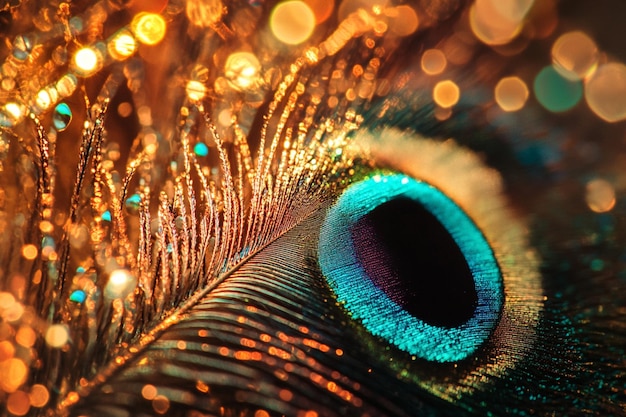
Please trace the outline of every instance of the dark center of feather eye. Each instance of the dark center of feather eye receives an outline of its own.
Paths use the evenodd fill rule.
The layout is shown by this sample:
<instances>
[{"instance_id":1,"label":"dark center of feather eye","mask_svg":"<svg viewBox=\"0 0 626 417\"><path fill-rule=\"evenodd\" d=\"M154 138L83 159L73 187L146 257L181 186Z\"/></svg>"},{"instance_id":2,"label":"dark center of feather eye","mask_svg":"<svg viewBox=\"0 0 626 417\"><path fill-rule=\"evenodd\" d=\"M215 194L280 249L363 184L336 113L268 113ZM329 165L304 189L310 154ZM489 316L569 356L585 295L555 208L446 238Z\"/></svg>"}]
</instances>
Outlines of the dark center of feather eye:
<instances>
[{"instance_id":1,"label":"dark center of feather eye","mask_svg":"<svg viewBox=\"0 0 626 417\"><path fill-rule=\"evenodd\" d=\"M463 324L473 316L477 303L477 295L471 271L461 251L451 235L435 216L417 202L407 198L400 197L381 204L357 221L351 229L351 237L355 250L356 257L370 280L393 301L415 317L435 326L452 328Z\"/></svg>"}]
</instances>

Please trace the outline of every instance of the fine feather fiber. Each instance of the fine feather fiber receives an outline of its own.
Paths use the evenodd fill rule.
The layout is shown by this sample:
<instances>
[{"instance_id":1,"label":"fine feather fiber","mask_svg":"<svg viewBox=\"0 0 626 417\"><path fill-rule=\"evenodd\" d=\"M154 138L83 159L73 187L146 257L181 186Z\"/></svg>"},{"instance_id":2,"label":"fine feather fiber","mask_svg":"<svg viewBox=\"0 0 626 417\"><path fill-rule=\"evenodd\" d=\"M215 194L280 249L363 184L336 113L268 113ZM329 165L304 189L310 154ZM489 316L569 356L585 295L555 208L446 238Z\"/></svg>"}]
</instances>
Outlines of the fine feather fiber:
<instances>
[{"instance_id":1,"label":"fine feather fiber","mask_svg":"<svg viewBox=\"0 0 626 417\"><path fill-rule=\"evenodd\" d=\"M0 210L0 416L240 416L244 417L597 415L626 416L626 224L624 215L626 84L626 47L617 35L626 10L619 0L605 0L597 8L581 0L520 2L483 0L349 1L132 0L74 1L18 0L0 2ZM522 81L521 93L499 96L497 86L512 76ZM559 39L568 33L578 37L570 55Z\"/></svg>"}]
</instances>

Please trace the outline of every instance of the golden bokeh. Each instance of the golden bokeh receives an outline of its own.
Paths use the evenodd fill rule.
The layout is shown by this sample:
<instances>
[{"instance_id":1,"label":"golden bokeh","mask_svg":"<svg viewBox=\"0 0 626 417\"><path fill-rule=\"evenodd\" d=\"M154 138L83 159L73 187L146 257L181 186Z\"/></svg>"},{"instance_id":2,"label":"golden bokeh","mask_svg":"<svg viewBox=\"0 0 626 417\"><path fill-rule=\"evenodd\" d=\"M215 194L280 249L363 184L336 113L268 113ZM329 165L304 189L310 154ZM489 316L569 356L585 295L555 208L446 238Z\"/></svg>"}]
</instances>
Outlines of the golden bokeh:
<instances>
[{"instance_id":1,"label":"golden bokeh","mask_svg":"<svg viewBox=\"0 0 626 417\"><path fill-rule=\"evenodd\" d=\"M449 108L437 107L434 111L434 116L436 120L443 121L448 120L452 115L452 108L448 107Z\"/></svg>"},{"instance_id":2,"label":"golden bokeh","mask_svg":"<svg viewBox=\"0 0 626 417\"><path fill-rule=\"evenodd\" d=\"M16 334L16 342L20 345L24 347L29 348L34 345L36 341L37 335L34 329L29 326L21 326L18 330Z\"/></svg>"},{"instance_id":3,"label":"golden bokeh","mask_svg":"<svg viewBox=\"0 0 626 417\"><path fill-rule=\"evenodd\" d=\"M496 102L504 111L511 112L519 110L523 108L529 96L529 90L525 82L518 77L513 76L503 78L498 82L495 88L494 94Z\"/></svg>"},{"instance_id":4,"label":"golden bokeh","mask_svg":"<svg viewBox=\"0 0 626 417\"><path fill-rule=\"evenodd\" d=\"M206 93L206 88L204 84L198 81L194 80L189 80L186 85L186 93L188 98L193 101L199 101L203 99Z\"/></svg>"},{"instance_id":5,"label":"golden bokeh","mask_svg":"<svg viewBox=\"0 0 626 417\"><path fill-rule=\"evenodd\" d=\"M6 406L8 411L13 415L18 416L23 416L27 414L30 409L30 400L28 394L22 391L17 391L10 394L7 400Z\"/></svg>"},{"instance_id":6,"label":"golden bokeh","mask_svg":"<svg viewBox=\"0 0 626 417\"><path fill-rule=\"evenodd\" d=\"M66 74L61 77L55 86L56 91L60 94L61 97L67 97L73 94L76 89L78 85L78 81L76 77L72 74Z\"/></svg>"},{"instance_id":7,"label":"golden bokeh","mask_svg":"<svg viewBox=\"0 0 626 417\"><path fill-rule=\"evenodd\" d=\"M217 24L222 17L224 10L224 6L221 0L186 0L186 15L191 23L197 26L206 27L211 27Z\"/></svg>"},{"instance_id":8,"label":"golden bokeh","mask_svg":"<svg viewBox=\"0 0 626 417\"><path fill-rule=\"evenodd\" d=\"M36 258L38 254L38 250L36 246L32 244L27 244L22 247L22 248L21 252L23 257L28 260L33 260Z\"/></svg>"},{"instance_id":9,"label":"golden bokeh","mask_svg":"<svg viewBox=\"0 0 626 417\"><path fill-rule=\"evenodd\" d=\"M1 363L6 360L12 358L15 354L15 346L9 341L5 340L0 342L0 363ZM4 307L0 306L0 310Z\"/></svg>"},{"instance_id":10,"label":"golden bokeh","mask_svg":"<svg viewBox=\"0 0 626 417\"><path fill-rule=\"evenodd\" d=\"M58 92L53 88L45 88L38 92L35 100L35 104L38 110L43 111L48 109L55 103L58 98Z\"/></svg>"},{"instance_id":11,"label":"golden bokeh","mask_svg":"<svg viewBox=\"0 0 626 417\"><path fill-rule=\"evenodd\" d=\"M102 63L102 57L99 51L94 47L83 47L76 52L73 59L73 67L77 75L84 77L88 77L100 70Z\"/></svg>"},{"instance_id":12,"label":"golden bokeh","mask_svg":"<svg viewBox=\"0 0 626 417\"><path fill-rule=\"evenodd\" d=\"M9 393L15 392L28 378L28 369L25 363L20 358L10 358L0 363L0 375L3 375L0 379L0 390Z\"/></svg>"},{"instance_id":13,"label":"golden bokeh","mask_svg":"<svg viewBox=\"0 0 626 417\"><path fill-rule=\"evenodd\" d=\"M16 302L15 297L11 293L2 291L4 292L0 292L0 310L5 310L9 308Z\"/></svg>"},{"instance_id":14,"label":"golden bokeh","mask_svg":"<svg viewBox=\"0 0 626 417\"><path fill-rule=\"evenodd\" d=\"M423 54L421 60L421 67L424 72L429 75L437 75L442 73L445 69L447 65L447 60L445 54L441 50L437 49L427 49Z\"/></svg>"},{"instance_id":15,"label":"golden bokeh","mask_svg":"<svg viewBox=\"0 0 626 417\"><path fill-rule=\"evenodd\" d=\"M590 78L585 81L585 98L588 105L595 114L606 121L611 122L617 122L626 119L626 65L619 63L609 63L600 66Z\"/></svg>"},{"instance_id":16,"label":"golden bokeh","mask_svg":"<svg viewBox=\"0 0 626 417\"><path fill-rule=\"evenodd\" d=\"M592 73L595 69L597 65L599 57L599 51L594 41L584 33L580 31L573 31L560 36L555 42L552 48L552 58L555 69L563 76L568 79L573 81L583 79Z\"/></svg>"},{"instance_id":17,"label":"golden bokeh","mask_svg":"<svg viewBox=\"0 0 626 417\"><path fill-rule=\"evenodd\" d=\"M156 397L157 393L157 390L155 386L151 384L147 384L142 387L141 393L143 397L147 400L152 400Z\"/></svg>"},{"instance_id":18,"label":"golden bokeh","mask_svg":"<svg viewBox=\"0 0 626 417\"><path fill-rule=\"evenodd\" d=\"M68 328L64 325L60 324L50 325L45 334L45 339L47 344L51 347L56 348L60 348L64 346L69 340L69 335Z\"/></svg>"},{"instance_id":19,"label":"golden bokeh","mask_svg":"<svg viewBox=\"0 0 626 417\"><path fill-rule=\"evenodd\" d=\"M6 120L0 120L0 125L5 127L9 127L14 126L20 122L24 118L26 110L25 106L21 104L16 102L10 101L5 104L3 108L0 112L0 115L6 117Z\"/></svg>"},{"instance_id":20,"label":"golden bokeh","mask_svg":"<svg viewBox=\"0 0 626 417\"><path fill-rule=\"evenodd\" d=\"M335 6L335 0L304 0L313 12L315 16L316 22L318 24L322 23L328 19L331 16Z\"/></svg>"},{"instance_id":21,"label":"golden bokeh","mask_svg":"<svg viewBox=\"0 0 626 417\"><path fill-rule=\"evenodd\" d=\"M119 61L125 60L134 54L137 48L137 43L131 31L125 28L115 33L109 40L107 43L107 50L112 58Z\"/></svg>"},{"instance_id":22,"label":"golden bokeh","mask_svg":"<svg viewBox=\"0 0 626 417\"><path fill-rule=\"evenodd\" d=\"M261 68L259 61L255 55L249 52L235 52L228 56L225 66L225 75L229 85L237 90L244 90L253 87L259 79L259 75Z\"/></svg>"},{"instance_id":23,"label":"golden bokeh","mask_svg":"<svg viewBox=\"0 0 626 417\"><path fill-rule=\"evenodd\" d=\"M142 12L136 15L131 22L131 29L138 41L143 44L148 45L155 45L162 41L165 36L167 26L164 18L160 14Z\"/></svg>"},{"instance_id":24,"label":"golden bokeh","mask_svg":"<svg viewBox=\"0 0 626 417\"><path fill-rule=\"evenodd\" d=\"M159 414L163 414L167 413L170 407L170 402L169 398L163 395L158 395L152 399L152 406L155 412Z\"/></svg>"},{"instance_id":25,"label":"golden bokeh","mask_svg":"<svg viewBox=\"0 0 626 417\"><path fill-rule=\"evenodd\" d=\"M11 294L10 294L13 301L8 304L5 302L7 298L3 297L5 300L0 302L0 303L4 305L0 311L0 315L5 321L10 322L14 322L19 320L22 316L24 312L24 305L13 298ZM1 294L9 294L7 293L0 293Z\"/></svg>"},{"instance_id":26,"label":"golden bokeh","mask_svg":"<svg viewBox=\"0 0 626 417\"><path fill-rule=\"evenodd\" d=\"M393 33L399 36L407 36L412 34L418 29L419 23L418 15L414 9L407 5L401 5L396 7L385 9L384 14L390 18L389 27Z\"/></svg>"},{"instance_id":27,"label":"golden bokeh","mask_svg":"<svg viewBox=\"0 0 626 417\"><path fill-rule=\"evenodd\" d=\"M105 297L118 299L126 297L129 294L135 289L138 280L126 269L116 269L111 272L108 282L105 287ZM156 141L156 135L154 135L154 141ZM152 136L152 134L143 137Z\"/></svg>"},{"instance_id":28,"label":"golden bokeh","mask_svg":"<svg viewBox=\"0 0 626 417\"><path fill-rule=\"evenodd\" d=\"M272 32L277 39L282 42L289 45L297 45L306 41L312 34L316 24L315 14L305 2L297 0L292 0L280 3L274 8L271 14L269 24Z\"/></svg>"},{"instance_id":29,"label":"golden bokeh","mask_svg":"<svg viewBox=\"0 0 626 417\"><path fill-rule=\"evenodd\" d=\"M233 121L233 115L231 110L229 109L225 109L221 111L220 112L218 116L218 120L217 120L220 125L224 127L228 127L232 125Z\"/></svg>"},{"instance_id":30,"label":"golden bokeh","mask_svg":"<svg viewBox=\"0 0 626 417\"><path fill-rule=\"evenodd\" d=\"M457 104L460 98L460 90L457 84L450 80L444 80L436 84L433 90L433 98L436 104L443 108L449 108Z\"/></svg>"},{"instance_id":31,"label":"golden bokeh","mask_svg":"<svg viewBox=\"0 0 626 417\"><path fill-rule=\"evenodd\" d=\"M476 37L486 44L491 45L503 45L513 40L521 31L526 15L532 6L534 0L476 0L470 10L470 25L472 30Z\"/></svg>"},{"instance_id":32,"label":"golden bokeh","mask_svg":"<svg viewBox=\"0 0 626 417\"><path fill-rule=\"evenodd\" d=\"M293 399L293 392L287 389L281 389L279 393L279 398L281 398L281 400L289 402L290 401Z\"/></svg>"},{"instance_id":33,"label":"golden bokeh","mask_svg":"<svg viewBox=\"0 0 626 417\"><path fill-rule=\"evenodd\" d=\"M602 179L593 179L586 184L586 190L585 199L588 206L592 211L599 213L607 212L613 209L616 203L616 199L615 190L612 184L606 180Z\"/></svg>"},{"instance_id":34,"label":"golden bokeh","mask_svg":"<svg viewBox=\"0 0 626 417\"><path fill-rule=\"evenodd\" d=\"M120 116L125 118L130 116L131 115L133 110L133 106L128 102L123 102L118 105L117 111ZM119 159L119 154L118 157Z\"/></svg>"},{"instance_id":35,"label":"golden bokeh","mask_svg":"<svg viewBox=\"0 0 626 417\"><path fill-rule=\"evenodd\" d=\"M30 404L34 407L43 407L48 403L50 396L48 389L43 385L39 384L35 384L31 387L29 395L30 399Z\"/></svg>"},{"instance_id":36,"label":"golden bokeh","mask_svg":"<svg viewBox=\"0 0 626 417\"><path fill-rule=\"evenodd\" d=\"M40 231L44 233L52 233L54 230L54 225L50 221L44 220L40 222L39 227Z\"/></svg>"}]
</instances>

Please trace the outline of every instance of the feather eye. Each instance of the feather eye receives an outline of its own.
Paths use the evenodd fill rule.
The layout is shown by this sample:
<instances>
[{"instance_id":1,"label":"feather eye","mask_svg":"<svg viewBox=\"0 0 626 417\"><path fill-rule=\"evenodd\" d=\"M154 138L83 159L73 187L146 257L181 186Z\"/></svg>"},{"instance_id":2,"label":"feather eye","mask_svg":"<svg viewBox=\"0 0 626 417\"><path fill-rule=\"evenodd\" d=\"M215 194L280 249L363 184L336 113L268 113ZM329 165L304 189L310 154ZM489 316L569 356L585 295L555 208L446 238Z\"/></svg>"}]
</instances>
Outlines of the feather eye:
<instances>
[{"instance_id":1,"label":"feather eye","mask_svg":"<svg viewBox=\"0 0 626 417\"><path fill-rule=\"evenodd\" d=\"M330 210L322 227L318 254L321 269L339 299L355 319L360 319L368 330L413 355L430 361L455 362L470 356L490 336L496 325L502 309L502 276L490 246L476 226L455 203L434 187L406 176L378 174L349 187Z\"/></svg>"},{"instance_id":2,"label":"feather eye","mask_svg":"<svg viewBox=\"0 0 626 417\"><path fill-rule=\"evenodd\" d=\"M529 243L524 219L513 212L503 193L501 179L494 170L485 166L474 153L451 142L437 142L393 129L356 133L360 154L366 154L381 170L374 170L363 180L347 188L328 212L322 228L318 254L321 272L346 314L359 323L360 331L393 368L422 389L439 397L466 401L470 392L480 398L479 393L508 376L536 348L544 298L538 258ZM418 300L429 307L428 314L409 304ZM388 218L367 218L381 207ZM399 350L389 357L384 352L394 345ZM453 290L454 306L446 298ZM438 280L443 284L430 284L429 280ZM402 261L412 266L403 269ZM413 296L421 290L425 295ZM375 221L385 224L384 230ZM440 316L426 316L438 312Z\"/></svg>"}]
</instances>

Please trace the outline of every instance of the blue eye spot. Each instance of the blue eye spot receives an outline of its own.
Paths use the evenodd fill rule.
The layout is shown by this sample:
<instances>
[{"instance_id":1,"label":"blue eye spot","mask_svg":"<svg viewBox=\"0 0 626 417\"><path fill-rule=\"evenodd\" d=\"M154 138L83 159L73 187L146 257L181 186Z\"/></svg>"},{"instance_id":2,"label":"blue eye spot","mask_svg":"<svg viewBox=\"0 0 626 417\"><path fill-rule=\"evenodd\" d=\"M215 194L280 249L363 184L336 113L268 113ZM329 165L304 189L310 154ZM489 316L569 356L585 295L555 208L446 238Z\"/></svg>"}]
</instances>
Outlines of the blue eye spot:
<instances>
[{"instance_id":1,"label":"blue eye spot","mask_svg":"<svg viewBox=\"0 0 626 417\"><path fill-rule=\"evenodd\" d=\"M72 301L78 303L83 303L86 299L86 295L84 291L80 290L76 290L71 293L71 294L69 298L71 302Z\"/></svg>"},{"instance_id":2,"label":"blue eye spot","mask_svg":"<svg viewBox=\"0 0 626 417\"><path fill-rule=\"evenodd\" d=\"M135 193L126 199L125 204L126 208L130 211L128 212L135 213L139 210L141 202L141 197L139 194Z\"/></svg>"},{"instance_id":3,"label":"blue eye spot","mask_svg":"<svg viewBox=\"0 0 626 417\"><path fill-rule=\"evenodd\" d=\"M104 221L111 222L112 220L112 216L110 211L108 210L106 210L106 211L102 213L101 218Z\"/></svg>"},{"instance_id":4,"label":"blue eye spot","mask_svg":"<svg viewBox=\"0 0 626 417\"><path fill-rule=\"evenodd\" d=\"M60 103L55 107L52 118L53 124L56 130L60 132L65 130L69 125L72 119L72 112L68 104L64 103Z\"/></svg>"},{"instance_id":5,"label":"blue eye spot","mask_svg":"<svg viewBox=\"0 0 626 417\"><path fill-rule=\"evenodd\" d=\"M503 304L502 276L492 250L481 231L457 204L432 185L398 174L384 175L380 174L349 186L329 210L321 230L318 248L320 268L336 296L353 318L359 319L367 330L410 354L430 361L451 362L465 359L487 340L498 322Z\"/></svg>"},{"instance_id":6,"label":"blue eye spot","mask_svg":"<svg viewBox=\"0 0 626 417\"><path fill-rule=\"evenodd\" d=\"M197 156L204 157L208 155L209 151L207 145L201 142L199 142L195 144L194 148L194 152Z\"/></svg>"}]
</instances>

